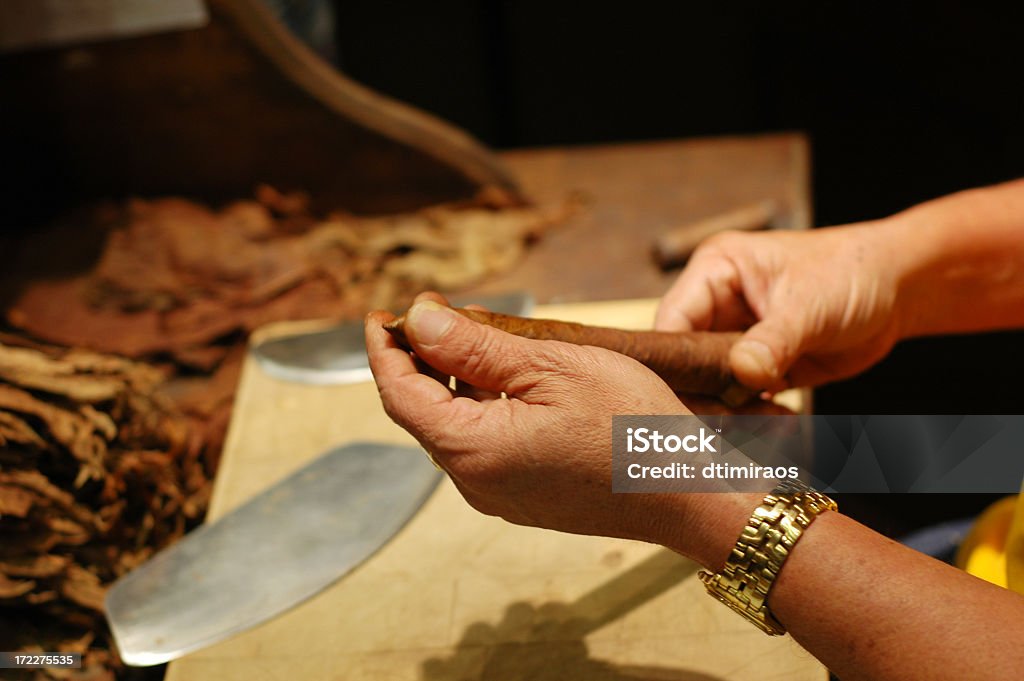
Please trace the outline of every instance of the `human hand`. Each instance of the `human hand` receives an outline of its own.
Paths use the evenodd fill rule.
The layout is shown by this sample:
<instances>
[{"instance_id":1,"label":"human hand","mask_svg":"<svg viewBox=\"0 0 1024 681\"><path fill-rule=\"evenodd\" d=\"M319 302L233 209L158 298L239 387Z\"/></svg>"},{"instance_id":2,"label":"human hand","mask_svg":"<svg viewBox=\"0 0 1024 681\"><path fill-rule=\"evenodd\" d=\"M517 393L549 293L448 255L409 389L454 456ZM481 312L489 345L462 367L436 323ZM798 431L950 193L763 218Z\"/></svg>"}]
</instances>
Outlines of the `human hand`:
<instances>
[{"instance_id":1,"label":"human hand","mask_svg":"<svg viewBox=\"0 0 1024 681\"><path fill-rule=\"evenodd\" d=\"M408 313L405 330L415 356L399 347L381 325L394 317L386 312L373 312L366 321L366 342L370 362L385 410L393 420L414 435L446 472L469 503L479 511L516 523L575 533L623 537L672 544L671 536L685 512L686 497L699 495L612 494L611 474L611 416L617 414L686 414L686 408L656 375L638 362L611 351L551 341L526 340L472 321L435 302L439 297L421 297ZM449 391L446 376L455 376L461 387ZM430 367L424 374L420 362Z\"/></svg>"},{"instance_id":2,"label":"human hand","mask_svg":"<svg viewBox=\"0 0 1024 681\"><path fill-rule=\"evenodd\" d=\"M747 330L731 351L730 364L738 379L749 387L774 392L793 386L814 386L858 374L884 357L899 338L896 302L898 283L895 267L889 267L889 253L874 223L804 232L722 233L705 241L695 252L686 268L660 303L655 328L667 331L700 330Z\"/></svg>"}]
</instances>

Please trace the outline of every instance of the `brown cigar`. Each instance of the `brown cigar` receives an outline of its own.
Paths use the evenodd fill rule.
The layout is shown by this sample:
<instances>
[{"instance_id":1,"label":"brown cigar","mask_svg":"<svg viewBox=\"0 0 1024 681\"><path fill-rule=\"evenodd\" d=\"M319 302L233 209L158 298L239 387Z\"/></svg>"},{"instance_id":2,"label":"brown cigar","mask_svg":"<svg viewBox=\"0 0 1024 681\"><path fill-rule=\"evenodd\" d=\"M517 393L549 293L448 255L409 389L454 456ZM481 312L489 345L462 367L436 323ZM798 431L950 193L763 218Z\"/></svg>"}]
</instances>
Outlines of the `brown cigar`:
<instances>
[{"instance_id":1,"label":"brown cigar","mask_svg":"<svg viewBox=\"0 0 1024 681\"><path fill-rule=\"evenodd\" d=\"M476 322L485 324L521 337L537 340L553 340L605 348L633 358L652 370L677 392L715 396L733 407L743 404L756 393L737 382L731 372L728 359L730 348L740 338L740 333L634 331L590 326L569 322L518 317L482 311L453 308L458 313ZM411 348L404 330L405 315L383 325L402 347Z\"/></svg>"}]
</instances>

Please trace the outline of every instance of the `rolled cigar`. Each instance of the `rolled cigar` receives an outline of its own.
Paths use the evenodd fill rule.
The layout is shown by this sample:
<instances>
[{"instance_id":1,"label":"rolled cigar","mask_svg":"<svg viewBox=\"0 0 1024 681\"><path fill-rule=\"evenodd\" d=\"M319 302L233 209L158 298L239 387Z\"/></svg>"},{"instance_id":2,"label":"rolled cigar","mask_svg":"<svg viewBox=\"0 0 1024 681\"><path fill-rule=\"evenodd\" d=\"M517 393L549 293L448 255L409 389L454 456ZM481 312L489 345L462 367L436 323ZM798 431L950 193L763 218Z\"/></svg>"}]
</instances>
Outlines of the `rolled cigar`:
<instances>
[{"instance_id":1,"label":"rolled cigar","mask_svg":"<svg viewBox=\"0 0 1024 681\"><path fill-rule=\"evenodd\" d=\"M765 200L759 202L743 206L730 211L669 230L659 235L655 242L653 250L655 259L661 268L666 269L684 263L701 242L707 238L720 232L732 230L753 231L768 228L775 219L778 209L776 202L772 200Z\"/></svg>"},{"instance_id":2,"label":"rolled cigar","mask_svg":"<svg viewBox=\"0 0 1024 681\"><path fill-rule=\"evenodd\" d=\"M635 331L591 326L563 321L525 318L483 311L453 308L458 313L472 320L521 337L537 340L553 340L608 349L635 359L652 370L677 392L692 393L717 397L730 406L740 406L756 393L736 381L729 367L729 351L741 333ZM404 349L411 347L404 330L405 318L404 314L383 326Z\"/></svg>"}]
</instances>

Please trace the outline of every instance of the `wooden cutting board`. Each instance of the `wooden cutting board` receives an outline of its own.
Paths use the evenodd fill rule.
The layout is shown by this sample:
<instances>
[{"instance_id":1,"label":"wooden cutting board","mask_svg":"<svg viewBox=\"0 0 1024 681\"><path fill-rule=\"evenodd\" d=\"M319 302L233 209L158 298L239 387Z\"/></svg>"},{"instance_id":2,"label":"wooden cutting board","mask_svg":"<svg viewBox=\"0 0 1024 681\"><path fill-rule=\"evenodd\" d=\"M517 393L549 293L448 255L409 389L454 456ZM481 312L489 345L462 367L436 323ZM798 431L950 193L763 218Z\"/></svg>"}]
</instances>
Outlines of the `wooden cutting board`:
<instances>
[{"instance_id":1,"label":"wooden cutting board","mask_svg":"<svg viewBox=\"0 0 1024 681\"><path fill-rule=\"evenodd\" d=\"M446 479L415 518L376 555L318 596L248 632L170 664L166 681L292 679L311 681L518 681L551 679L561 681L675 681L750 680L825 681L828 673L790 638L768 638L706 595L696 576L696 565L665 549L639 542L572 535L516 526L472 511ZM213 520L332 446L359 439L411 444L415 441L386 418L373 383L325 387L292 384L269 378L250 358L244 368L227 443L209 511ZM535 316L634 328L650 328L656 301L644 300L540 307ZM290 333L307 325L288 323L262 330L258 338Z\"/></svg>"}]
</instances>

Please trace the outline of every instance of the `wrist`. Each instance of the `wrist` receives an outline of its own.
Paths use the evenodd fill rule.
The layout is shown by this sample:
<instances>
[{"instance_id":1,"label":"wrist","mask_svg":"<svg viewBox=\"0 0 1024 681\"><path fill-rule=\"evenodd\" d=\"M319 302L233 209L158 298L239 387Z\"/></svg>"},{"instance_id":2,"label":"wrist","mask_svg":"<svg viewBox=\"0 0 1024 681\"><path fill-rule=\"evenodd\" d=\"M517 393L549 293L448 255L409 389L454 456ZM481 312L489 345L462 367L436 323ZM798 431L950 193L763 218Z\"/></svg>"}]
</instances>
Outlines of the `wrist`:
<instances>
[{"instance_id":1,"label":"wrist","mask_svg":"<svg viewBox=\"0 0 1024 681\"><path fill-rule=\"evenodd\" d=\"M712 492L708 493L686 493L674 496L679 506L666 526L657 542L693 560L709 571L717 571L722 568L752 512L762 502L763 494L755 493L739 493Z\"/></svg>"},{"instance_id":2,"label":"wrist","mask_svg":"<svg viewBox=\"0 0 1024 681\"><path fill-rule=\"evenodd\" d=\"M825 512L838 510L835 501L798 480L782 480L765 495L750 515L722 567L699 572L698 576L709 594L768 635L781 635L787 632L786 626L773 611L769 603L774 585L803 536L818 516Z\"/></svg>"},{"instance_id":3,"label":"wrist","mask_svg":"<svg viewBox=\"0 0 1024 681\"><path fill-rule=\"evenodd\" d=\"M932 313L930 307L932 298L925 283L931 255L925 253L916 234L920 228L919 218L907 211L876 222L869 239L875 265L868 270L880 278L884 277L891 289L892 305L890 316L892 327L890 331L893 343L921 335Z\"/></svg>"},{"instance_id":4,"label":"wrist","mask_svg":"<svg viewBox=\"0 0 1024 681\"><path fill-rule=\"evenodd\" d=\"M841 317L854 333L871 333L871 338L883 341L887 348L908 337L907 313L917 307L914 298L918 292L911 284L917 268L912 250L905 247L904 234L908 229L900 215L890 218L859 223L830 229L834 236L831 259L836 263L848 268L850 292L846 308L838 310Z\"/></svg>"}]
</instances>

